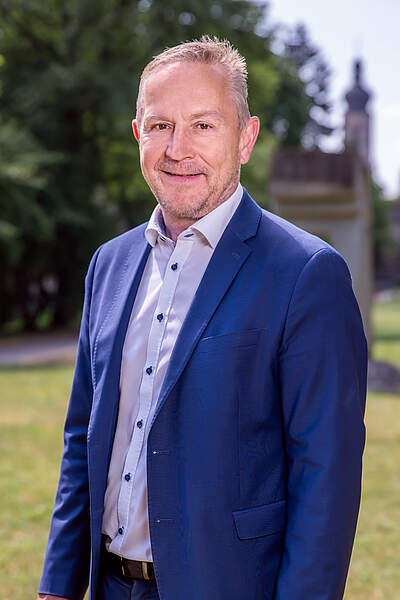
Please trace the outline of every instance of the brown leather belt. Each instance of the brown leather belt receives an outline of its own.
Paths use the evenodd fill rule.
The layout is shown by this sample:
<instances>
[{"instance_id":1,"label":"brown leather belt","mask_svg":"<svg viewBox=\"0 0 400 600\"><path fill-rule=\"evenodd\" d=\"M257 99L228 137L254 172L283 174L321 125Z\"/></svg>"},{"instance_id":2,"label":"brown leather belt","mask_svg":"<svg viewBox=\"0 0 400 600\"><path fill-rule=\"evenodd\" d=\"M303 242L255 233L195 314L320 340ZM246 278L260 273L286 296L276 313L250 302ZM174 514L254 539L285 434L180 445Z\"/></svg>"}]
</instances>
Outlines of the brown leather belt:
<instances>
[{"instance_id":1,"label":"brown leather belt","mask_svg":"<svg viewBox=\"0 0 400 600\"><path fill-rule=\"evenodd\" d=\"M113 572L121 576L134 579L141 579L151 581L156 581L153 563L146 561L138 561L124 558L106 550L105 544L103 545L102 552L102 559L105 565L109 567Z\"/></svg>"}]
</instances>

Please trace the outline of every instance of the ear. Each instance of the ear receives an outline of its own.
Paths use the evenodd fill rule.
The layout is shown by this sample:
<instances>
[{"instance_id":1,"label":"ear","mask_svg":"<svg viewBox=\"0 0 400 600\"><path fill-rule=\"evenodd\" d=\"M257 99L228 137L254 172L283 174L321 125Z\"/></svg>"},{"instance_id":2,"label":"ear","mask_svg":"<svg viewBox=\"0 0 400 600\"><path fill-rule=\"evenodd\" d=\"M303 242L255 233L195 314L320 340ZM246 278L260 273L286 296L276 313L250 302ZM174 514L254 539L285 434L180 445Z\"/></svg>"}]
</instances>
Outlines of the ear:
<instances>
[{"instance_id":1,"label":"ear","mask_svg":"<svg viewBox=\"0 0 400 600\"><path fill-rule=\"evenodd\" d=\"M240 151L240 163L243 164L247 163L249 161L253 148L258 136L260 127L260 121L258 117L254 116L255 117L250 117L240 134L240 143L239 147Z\"/></svg>"},{"instance_id":2,"label":"ear","mask_svg":"<svg viewBox=\"0 0 400 600\"><path fill-rule=\"evenodd\" d=\"M133 119L132 122L132 127L134 136L138 143L139 141L139 131L136 119Z\"/></svg>"}]
</instances>

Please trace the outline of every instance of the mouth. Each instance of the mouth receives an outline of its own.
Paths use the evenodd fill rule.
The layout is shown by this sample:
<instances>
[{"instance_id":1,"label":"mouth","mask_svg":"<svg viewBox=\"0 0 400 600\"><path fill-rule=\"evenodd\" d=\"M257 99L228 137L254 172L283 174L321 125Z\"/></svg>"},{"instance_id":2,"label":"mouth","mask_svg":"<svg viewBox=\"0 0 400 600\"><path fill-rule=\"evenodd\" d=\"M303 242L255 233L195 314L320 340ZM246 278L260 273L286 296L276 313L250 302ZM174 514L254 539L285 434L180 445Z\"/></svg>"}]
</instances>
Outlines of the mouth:
<instances>
[{"instance_id":1,"label":"mouth","mask_svg":"<svg viewBox=\"0 0 400 600\"><path fill-rule=\"evenodd\" d=\"M192 183L197 180L204 176L204 173L182 173L172 172L161 170L161 173L166 176L168 180L181 183Z\"/></svg>"}]
</instances>

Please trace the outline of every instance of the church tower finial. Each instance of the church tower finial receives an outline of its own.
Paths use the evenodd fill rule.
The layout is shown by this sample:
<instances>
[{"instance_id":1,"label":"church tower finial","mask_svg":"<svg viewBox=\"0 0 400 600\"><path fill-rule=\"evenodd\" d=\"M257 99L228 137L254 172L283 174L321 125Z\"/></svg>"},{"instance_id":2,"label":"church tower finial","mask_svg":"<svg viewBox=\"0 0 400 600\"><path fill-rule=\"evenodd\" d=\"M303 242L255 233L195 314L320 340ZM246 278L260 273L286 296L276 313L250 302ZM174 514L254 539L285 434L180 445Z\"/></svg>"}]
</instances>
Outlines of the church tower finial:
<instances>
[{"instance_id":1,"label":"church tower finial","mask_svg":"<svg viewBox=\"0 0 400 600\"><path fill-rule=\"evenodd\" d=\"M356 85L360 85L361 76L361 72L362 64L360 60L356 60L355 63L355 81Z\"/></svg>"}]
</instances>

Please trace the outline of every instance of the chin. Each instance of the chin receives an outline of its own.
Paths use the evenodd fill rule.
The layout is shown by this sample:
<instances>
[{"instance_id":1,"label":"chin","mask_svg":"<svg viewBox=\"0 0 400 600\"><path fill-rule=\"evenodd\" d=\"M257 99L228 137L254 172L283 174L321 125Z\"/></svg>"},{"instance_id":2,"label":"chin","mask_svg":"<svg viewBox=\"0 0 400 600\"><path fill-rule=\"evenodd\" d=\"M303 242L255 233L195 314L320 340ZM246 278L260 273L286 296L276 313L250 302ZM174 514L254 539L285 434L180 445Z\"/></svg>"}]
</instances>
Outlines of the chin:
<instances>
[{"instance_id":1,"label":"chin","mask_svg":"<svg viewBox=\"0 0 400 600\"><path fill-rule=\"evenodd\" d=\"M202 206L174 206L169 203L159 202L162 208L173 217L182 219L197 220L209 212L206 207Z\"/></svg>"},{"instance_id":2,"label":"chin","mask_svg":"<svg viewBox=\"0 0 400 600\"><path fill-rule=\"evenodd\" d=\"M208 212L207 208L209 205L209 197L202 199L194 193L192 198L182 194L182 197L178 191L175 195L169 194L160 194L156 196L158 201L162 208L172 215L176 217L193 219L197 219L199 218Z\"/></svg>"}]
</instances>

